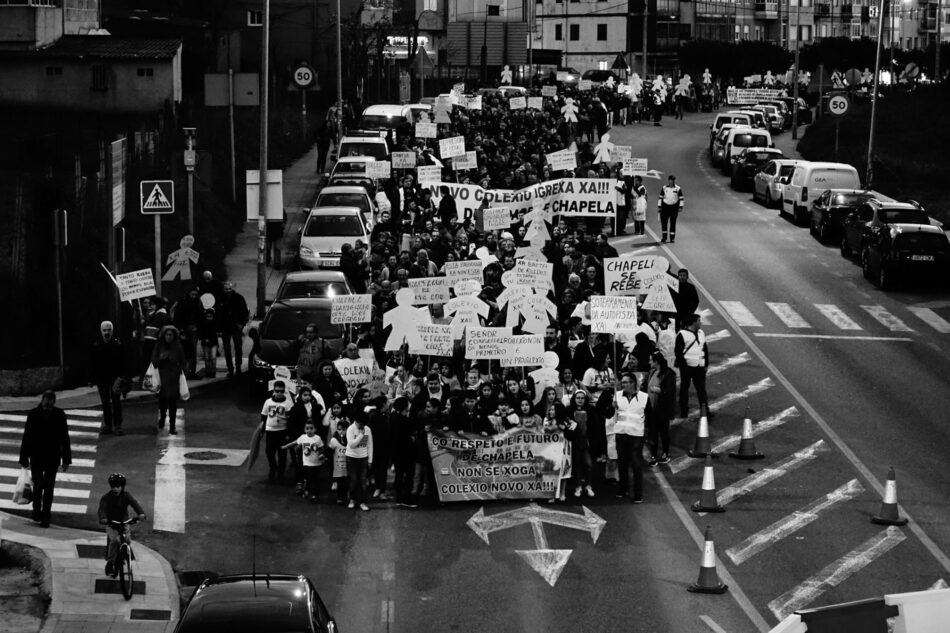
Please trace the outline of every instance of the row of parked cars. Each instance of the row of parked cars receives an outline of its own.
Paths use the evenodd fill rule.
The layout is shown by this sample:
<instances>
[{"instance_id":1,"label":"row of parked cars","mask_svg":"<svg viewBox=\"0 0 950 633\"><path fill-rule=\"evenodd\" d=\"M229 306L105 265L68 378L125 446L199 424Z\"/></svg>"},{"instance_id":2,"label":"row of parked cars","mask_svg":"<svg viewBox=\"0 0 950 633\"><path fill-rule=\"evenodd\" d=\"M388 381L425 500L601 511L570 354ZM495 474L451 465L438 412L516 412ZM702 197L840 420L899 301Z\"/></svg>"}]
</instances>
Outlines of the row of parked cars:
<instances>
[{"instance_id":1,"label":"row of parked cars","mask_svg":"<svg viewBox=\"0 0 950 633\"><path fill-rule=\"evenodd\" d=\"M911 278L945 280L950 266L950 243L941 223L928 216L924 208L915 201L900 202L877 191L864 189L855 166L843 163L807 161L787 158L772 142L770 132L755 123L752 113L745 110L718 113L710 127L710 150L712 162L730 177L731 186L737 191L750 190L754 199L768 207L775 207L796 226L808 226L812 235L822 243L838 245L842 256L857 259L865 276L882 289L892 288L899 280Z\"/></svg>"}]
</instances>

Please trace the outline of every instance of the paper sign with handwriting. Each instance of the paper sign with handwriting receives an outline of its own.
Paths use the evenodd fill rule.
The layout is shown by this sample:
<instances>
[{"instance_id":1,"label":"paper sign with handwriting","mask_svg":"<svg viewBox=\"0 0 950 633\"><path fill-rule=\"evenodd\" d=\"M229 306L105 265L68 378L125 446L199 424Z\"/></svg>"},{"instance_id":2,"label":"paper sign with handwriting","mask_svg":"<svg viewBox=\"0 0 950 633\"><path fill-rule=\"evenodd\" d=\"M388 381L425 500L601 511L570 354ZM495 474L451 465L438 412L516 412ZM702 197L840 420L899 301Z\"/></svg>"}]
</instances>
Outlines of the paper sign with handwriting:
<instances>
[{"instance_id":1,"label":"paper sign with handwriting","mask_svg":"<svg viewBox=\"0 0 950 633\"><path fill-rule=\"evenodd\" d=\"M612 334L622 330L634 330L637 325L637 297L625 296L603 296L595 295L590 297L590 310L591 332Z\"/></svg>"},{"instance_id":2,"label":"paper sign with handwriting","mask_svg":"<svg viewBox=\"0 0 950 633\"><path fill-rule=\"evenodd\" d=\"M410 169L416 167L416 152L408 151L406 152L393 152L391 156L392 158L392 167L399 169Z\"/></svg>"},{"instance_id":3,"label":"paper sign with handwriting","mask_svg":"<svg viewBox=\"0 0 950 633\"><path fill-rule=\"evenodd\" d=\"M433 139L437 138L437 123L420 122L415 123L415 138L429 138Z\"/></svg>"},{"instance_id":4,"label":"paper sign with handwriting","mask_svg":"<svg viewBox=\"0 0 950 633\"><path fill-rule=\"evenodd\" d=\"M541 87L541 91L542 97L546 97L557 98L557 87L552 85L546 85Z\"/></svg>"},{"instance_id":5,"label":"paper sign with handwriting","mask_svg":"<svg viewBox=\"0 0 950 633\"><path fill-rule=\"evenodd\" d=\"M371 302L372 296L369 294L354 294L350 295L336 295L331 301L331 324L365 323L372 320L372 315Z\"/></svg>"},{"instance_id":6,"label":"paper sign with handwriting","mask_svg":"<svg viewBox=\"0 0 950 633\"><path fill-rule=\"evenodd\" d=\"M511 97L509 101L509 106L511 110L520 110L526 108L526 97Z\"/></svg>"},{"instance_id":7,"label":"paper sign with handwriting","mask_svg":"<svg viewBox=\"0 0 950 633\"><path fill-rule=\"evenodd\" d=\"M454 343L452 331L452 326L448 324L431 324L416 326L421 340L421 346L415 347L410 347L409 351L413 354L418 354L444 356L452 356L454 349Z\"/></svg>"},{"instance_id":8,"label":"paper sign with handwriting","mask_svg":"<svg viewBox=\"0 0 950 633\"><path fill-rule=\"evenodd\" d=\"M566 170L571 170L576 169L577 165L576 158L576 153L568 149L546 154L547 161L553 171Z\"/></svg>"},{"instance_id":9,"label":"paper sign with handwriting","mask_svg":"<svg viewBox=\"0 0 950 633\"><path fill-rule=\"evenodd\" d=\"M451 158L465 155L465 140L464 136L457 136L439 140L440 152L440 157L443 159Z\"/></svg>"},{"instance_id":10,"label":"paper sign with handwriting","mask_svg":"<svg viewBox=\"0 0 950 633\"><path fill-rule=\"evenodd\" d=\"M391 175L391 163L388 161L376 161L367 163L366 172L368 177L375 179L388 179Z\"/></svg>"},{"instance_id":11,"label":"paper sign with handwriting","mask_svg":"<svg viewBox=\"0 0 950 633\"><path fill-rule=\"evenodd\" d=\"M669 261L661 255L635 255L622 257L604 259L604 276L606 295L631 295L646 294L654 281L665 277L669 268Z\"/></svg>"},{"instance_id":12,"label":"paper sign with handwriting","mask_svg":"<svg viewBox=\"0 0 950 633\"><path fill-rule=\"evenodd\" d=\"M446 262L444 268L446 278L451 286L455 286L457 282L468 279L475 280L480 284L483 283L483 265L481 261L475 260L461 260L463 261Z\"/></svg>"},{"instance_id":13,"label":"paper sign with handwriting","mask_svg":"<svg viewBox=\"0 0 950 633\"><path fill-rule=\"evenodd\" d=\"M425 183L440 182L442 177L442 168L437 165L421 165L416 168L418 180L420 184Z\"/></svg>"},{"instance_id":14,"label":"paper sign with handwriting","mask_svg":"<svg viewBox=\"0 0 950 633\"><path fill-rule=\"evenodd\" d=\"M483 211L483 226L485 231L508 229L511 225L510 209L506 207L497 207L495 208L488 208Z\"/></svg>"},{"instance_id":15,"label":"paper sign with handwriting","mask_svg":"<svg viewBox=\"0 0 950 633\"><path fill-rule=\"evenodd\" d=\"M532 109L541 110L543 107L543 97L527 97L527 108Z\"/></svg>"},{"instance_id":16,"label":"paper sign with handwriting","mask_svg":"<svg viewBox=\"0 0 950 633\"><path fill-rule=\"evenodd\" d=\"M449 292L449 283L447 277L427 277L423 278L409 278L409 287L413 290L415 295L413 305L426 305L436 303L444 303L448 301L450 297Z\"/></svg>"},{"instance_id":17,"label":"paper sign with handwriting","mask_svg":"<svg viewBox=\"0 0 950 633\"><path fill-rule=\"evenodd\" d=\"M454 170L473 169L477 169L477 155L475 151L467 151L464 155L453 158L452 163Z\"/></svg>"}]
</instances>

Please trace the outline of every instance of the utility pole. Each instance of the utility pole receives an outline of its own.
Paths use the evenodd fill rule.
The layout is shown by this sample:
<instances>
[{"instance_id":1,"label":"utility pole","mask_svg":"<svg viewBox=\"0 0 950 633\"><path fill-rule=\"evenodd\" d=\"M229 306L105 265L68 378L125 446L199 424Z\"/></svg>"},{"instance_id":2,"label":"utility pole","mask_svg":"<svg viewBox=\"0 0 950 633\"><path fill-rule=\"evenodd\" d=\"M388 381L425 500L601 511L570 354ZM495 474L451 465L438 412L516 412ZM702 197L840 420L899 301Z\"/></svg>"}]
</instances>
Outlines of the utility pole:
<instances>
[{"instance_id":1,"label":"utility pole","mask_svg":"<svg viewBox=\"0 0 950 633\"><path fill-rule=\"evenodd\" d=\"M941 77L940 65L942 28L942 23L943 19L942 14L942 6L943 0L937 0L936 31L936 46L934 72L933 82L940 83Z\"/></svg>"},{"instance_id":2,"label":"utility pole","mask_svg":"<svg viewBox=\"0 0 950 633\"><path fill-rule=\"evenodd\" d=\"M336 0L336 44L337 66L337 75L336 79L337 87L337 105L338 111L337 124L338 128L337 133L337 147L343 136L343 103L342 72L342 55L341 32L341 5L340 0Z\"/></svg>"},{"instance_id":3,"label":"utility pole","mask_svg":"<svg viewBox=\"0 0 950 633\"><path fill-rule=\"evenodd\" d=\"M188 222L188 230L189 234L194 235L195 231L194 184L196 160L196 153L194 149L196 128L187 128L183 128L186 139L187 146L183 156L183 160L187 173Z\"/></svg>"},{"instance_id":4,"label":"utility pole","mask_svg":"<svg viewBox=\"0 0 950 633\"><path fill-rule=\"evenodd\" d=\"M647 60L648 46L648 32L649 0L644 0L644 5L642 31L642 63L643 81L646 81L648 76L648 64Z\"/></svg>"},{"instance_id":5,"label":"utility pole","mask_svg":"<svg viewBox=\"0 0 950 633\"><path fill-rule=\"evenodd\" d=\"M62 379L64 379L65 373L63 323L62 290L63 249L68 245L67 211L63 209L54 209L53 214L53 235L54 257L58 333L58 353L59 365ZM115 229L111 228L113 234Z\"/></svg>"},{"instance_id":6,"label":"utility pole","mask_svg":"<svg viewBox=\"0 0 950 633\"><path fill-rule=\"evenodd\" d=\"M257 299L256 312L258 317L262 318L264 314L266 283L266 246L267 189L268 153L268 111L269 89L269 40L270 0L263 0L261 68L260 142L259 175L258 255L257 268Z\"/></svg>"},{"instance_id":7,"label":"utility pole","mask_svg":"<svg viewBox=\"0 0 950 633\"><path fill-rule=\"evenodd\" d=\"M798 102L799 88L800 45L801 30L800 29L800 12L802 0L797 0L796 15L795 59L794 63L795 67L793 93L793 111L792 140L798 139L798 114L799 106ZM821 107L821 94L819 91L819 110Z\"/></svg>"},{"instance_id":8,"label":"utility pole","mask_svg":"<svg viewBox=\"0 0 950 633\"><path fill-rule=\"evenodd\" d=\"M873 189L873 153L876 112L880 73L880 64L882 41L884 13L884 4L889 0L880 0L879 23L876 45L875 66L872 99L872 105L869 129L869 136L867 154L866 179L865 187L868 189Z\"/></svg>"}]
</instances>

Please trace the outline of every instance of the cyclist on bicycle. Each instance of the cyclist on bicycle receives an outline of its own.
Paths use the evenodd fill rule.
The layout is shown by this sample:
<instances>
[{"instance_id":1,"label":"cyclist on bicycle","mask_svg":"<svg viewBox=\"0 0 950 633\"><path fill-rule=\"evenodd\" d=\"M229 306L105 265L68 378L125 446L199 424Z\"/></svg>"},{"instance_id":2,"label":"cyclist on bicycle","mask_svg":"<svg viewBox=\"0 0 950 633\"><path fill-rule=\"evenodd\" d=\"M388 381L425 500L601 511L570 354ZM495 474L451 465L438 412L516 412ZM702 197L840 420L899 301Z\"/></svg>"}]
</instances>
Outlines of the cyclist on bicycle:
<instances>
[{"instance_id":1,"label":"cyclist on bicycle","mask_svg":"<svg viewBox=\"0 0 950 633\"><path fill-rule=\"evenodd\" d=\"M100 524L106 526L107 539L108 545L107 549L105 573L109 576L116 577L118 573L115 563L119 549L120 535L128 534L129 525L124 525L119 528L109 522L125 522L128 518L128 509L130 505L137 514L137 521L146 520L146 515L137 501L131 494L125 490L127 481L125 475L118 473L113 473L108 480L110 491L104 494L99 502L98 515Z\"/></svg>"}]
</instances>

